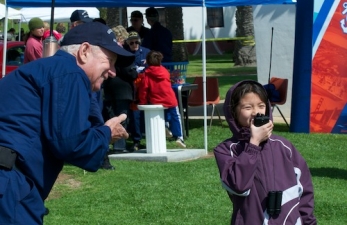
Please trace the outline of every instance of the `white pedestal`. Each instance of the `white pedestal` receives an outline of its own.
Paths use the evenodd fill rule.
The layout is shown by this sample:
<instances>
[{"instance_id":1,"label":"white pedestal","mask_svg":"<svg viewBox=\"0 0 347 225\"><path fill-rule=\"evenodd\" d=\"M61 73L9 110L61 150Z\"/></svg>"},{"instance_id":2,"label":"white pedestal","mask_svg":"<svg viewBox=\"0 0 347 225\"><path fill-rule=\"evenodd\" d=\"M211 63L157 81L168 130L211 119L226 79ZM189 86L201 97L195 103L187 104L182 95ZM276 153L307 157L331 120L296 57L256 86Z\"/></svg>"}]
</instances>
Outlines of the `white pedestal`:
<instances>
[{"instance_id":1,"label":"white pedestal","mask_svg":"<svg viewBox=\"0 0 347 225\"><path fill-rule=\"evenodd\" d=\"M161 105L138 105L139 110L144 110L145 117L146 145L147 153L166 153L166 143L165 126L164 109L167 109Z\"/></svg>"}]
</instances>

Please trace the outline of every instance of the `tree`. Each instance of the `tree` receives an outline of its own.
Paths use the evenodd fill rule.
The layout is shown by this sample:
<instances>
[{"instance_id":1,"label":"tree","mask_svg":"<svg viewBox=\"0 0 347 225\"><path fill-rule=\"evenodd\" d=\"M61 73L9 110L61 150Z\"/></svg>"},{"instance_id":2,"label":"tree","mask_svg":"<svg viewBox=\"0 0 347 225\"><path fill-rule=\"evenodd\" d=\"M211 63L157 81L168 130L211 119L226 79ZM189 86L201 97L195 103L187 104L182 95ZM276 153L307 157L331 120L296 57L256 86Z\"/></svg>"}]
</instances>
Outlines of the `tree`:
<instances>
[{"instance_id":1,"label":"tree","mask_svg":"<svg viewBox=\"0 0 347 225\"><path fill-rule=\"evenodd\" d=\"M170 7L165 9L164 13L165 15L165 25L171 32L173 36L173 40L184 40L183 17L182 7ZM128 27L127 20L127 11L125 7L119 7L115 8L99 8L101 17L106 20L108 26L112 27L122 24L124 27ZM174 43L172 52L173 54L172 60L175 62L188 61L188 51L184 42L180 43Z\"/></svg>"},{"instance_id":2,"label":"tree","mask_svg":"<svg viewBox=\"0 0 347 225\"><path fill-rule=\"evenodd\" d=\"M171 32L173 36L173 40L184 40L183 16L182 7L168 7L170 8L165 8L165 16L166 26ZM172 52L173 56L171 61L176 62L188 61L188 51L184 42L180 42L182 43L174 43L173 46Z\"/></svg>"},{"instance_id":3,"label":"tree","mask_svg":"<svg viewBox=\"0 0 347 225\"><path fill-rule=\"evenodd\" d=\"M102 18L105 19L108 26L112 28L113 27L120 25L124 26L125 28L128 26L127 21L127 11L126 7L116 7L112 8L107 8L106 11L106 18Z\"/></svg>"},{"instance_id":4,"label":"tree","mask_svg":"<svg viewBox=\"0 0 347 225\"><path fill-rule=\"evenodd\" d=\"M252 6L238 6L236 13L236 23L237 27L236 32L236 37L248 37L247 39L241 40L236 43L234 51L234 59L235 65L242 66L256 66L256 52L254 38L254 30L253 17Z\"/></svg>"},{"instance_id":5,"label":"tree","mask_svg":"<svg viewBox=\"0 0 347 225\"><path fill-rule=\"evenodd\" d=\"M100 14L100 18L103 18L106 22L107 18L107 8L103 7L98 7L100 8L96 8L99 10Z\"/></svg>"}]
</instances>

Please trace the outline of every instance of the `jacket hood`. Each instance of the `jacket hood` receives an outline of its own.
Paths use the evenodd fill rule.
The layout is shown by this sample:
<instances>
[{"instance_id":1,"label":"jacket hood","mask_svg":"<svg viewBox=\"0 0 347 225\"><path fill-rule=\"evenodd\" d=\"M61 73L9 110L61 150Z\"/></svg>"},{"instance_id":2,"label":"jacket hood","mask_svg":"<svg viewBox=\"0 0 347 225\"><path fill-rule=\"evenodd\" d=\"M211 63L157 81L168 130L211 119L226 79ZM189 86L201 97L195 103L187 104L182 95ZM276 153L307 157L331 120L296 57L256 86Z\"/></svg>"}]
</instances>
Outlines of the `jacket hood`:
<instances>
[{"instance_id":1,"label":"jacket hood","mask_svg":"<svg viewBox=\"0 0 347 225\"><path fill-rule=\"evenodd\" d=\"M251 80L245 80L237 83L230 88L227 93L223 107L225 118L233 135L233 137L235 137L239 140L249 140L250 138L250 128L248 127L240 127L233 116L232 117L231 108L231 98L232 94L236 88L245 82L255 83L255 84L259 85L266 91L263 86L259 83L255 81ZM271 105L269 101L267 101L266 108L267 106L266 112L271 120L273 120L272 115Z\"/></svg>"},{"instance_id":2,"label":"jacket hood","mask_svg":"<svg viewBox=\"0 0 347 225\"><path fill-rule=\"evenodd\" d=\"M168 79L170 80L170 74L166 68L162 66L149 66L145 71L147 76L149 76L152 78L150 79L159 80L157 81Z\"/></svg>"}]
</instances>

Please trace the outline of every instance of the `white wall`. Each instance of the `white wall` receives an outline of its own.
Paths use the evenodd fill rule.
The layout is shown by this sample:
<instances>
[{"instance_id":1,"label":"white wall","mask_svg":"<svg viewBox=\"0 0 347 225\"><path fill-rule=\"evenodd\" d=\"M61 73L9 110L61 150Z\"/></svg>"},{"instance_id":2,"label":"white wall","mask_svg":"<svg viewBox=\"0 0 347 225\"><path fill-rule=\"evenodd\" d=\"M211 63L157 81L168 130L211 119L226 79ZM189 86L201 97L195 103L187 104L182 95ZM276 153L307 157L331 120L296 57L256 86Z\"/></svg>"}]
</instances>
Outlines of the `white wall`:
<instances>
[{"instance_id":1,"label":"white wall","mask_svg":"<svg viewBox=\"0 0 347 225\"><path fill-rule=\"evenodd\" d=\"M288 78L289 82L288 86L287 101L285 105L279 107L286 118L290 118L292 90L293 64L294 55L295 21L296 6L291 4L289 5L275 5L257 6L253 7L256 48L258 81L263 84L269 83L268 82L270 63L271 35L273 26L272 58L271 67L271 77ZM281 117L276 108L274 112L274 117Z\"/></svg>"},{"instance_id":2,"label":"white wall","mask_svg":"<svg viewBox=\"0 0 347 225\"><path fill-rule=\"evenodd\" d=\"M183 14L184 34L184 39L189 40L202 39L202 7L182 7ZM224 7L224 28L210 28L206 27L206 38L229 38L235 36L236 25L235 20L235 15L236 7ZM146 7L127 7L128 23L130 26L130 16L132 11L137 10L142 11L140 12L145 13ZM149 28L151 28L146 21L144 14L144 25Z\"/></svg>"}]
</instances>

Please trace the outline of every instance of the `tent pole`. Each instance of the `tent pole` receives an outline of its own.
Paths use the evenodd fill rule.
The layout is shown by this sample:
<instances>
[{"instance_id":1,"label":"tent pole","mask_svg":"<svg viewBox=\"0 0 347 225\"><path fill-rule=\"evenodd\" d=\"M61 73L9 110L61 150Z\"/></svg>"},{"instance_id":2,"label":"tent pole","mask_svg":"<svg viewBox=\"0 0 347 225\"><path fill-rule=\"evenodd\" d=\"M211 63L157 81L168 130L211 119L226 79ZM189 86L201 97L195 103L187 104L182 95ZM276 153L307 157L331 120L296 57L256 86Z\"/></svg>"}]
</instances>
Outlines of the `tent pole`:
<instances>
[{"instance_id":1,"label":"tent pole","mask_svg":"<svg viewBox=\"0 0 347 225\"><path fill-rule=\"evenodd\" d=\"M18 41L24 41L21 38L22 37L22 34L21 34L21 20L22 20L22 18L19 20L19 30L18 30L18 34L19 34ZM22 16L21 16L22 17Z\"/></svg>"},{"instance_id":2,"label":"tent pole","mask_svg":"<svg viewBox=\"0 0 347 225\"><path fill-rule=\"evenodd\" d=\"M54 14L55 0L52 0L51 12L50 25L50 36L53 36L53 32L54 18Z\"/></svg>"},{"instance_id":3,"label":"tent pole","mask_svg":"<svg viewBox=\"0 0 347 225\"><path fill-rule=\"evenodd\" d=\"M3 59L2 66L3 64L2 69L2 78L6 77L5 76L6 70L6 60L7 44L7 38L8 22L8 7L6 1L7 0L5 0L5 4L6 8L5 13L4 30L3 32L4 32L3 49Z\"/></svg>"},{"instance_id":4,"label":"tent pole","mask_svg":"<svg viewBox=\"0 0 347 225\"><path fill-rule=\"evenodd\" d=\"M206 12L205 0L203 0L202 15L202 43L202 55L203 81L203 91L204 113L204 144L206 156L208 153L208 149L207 130L207 115L206 96L206 32L205 28Z\"/></svg>"}]
</instances>

